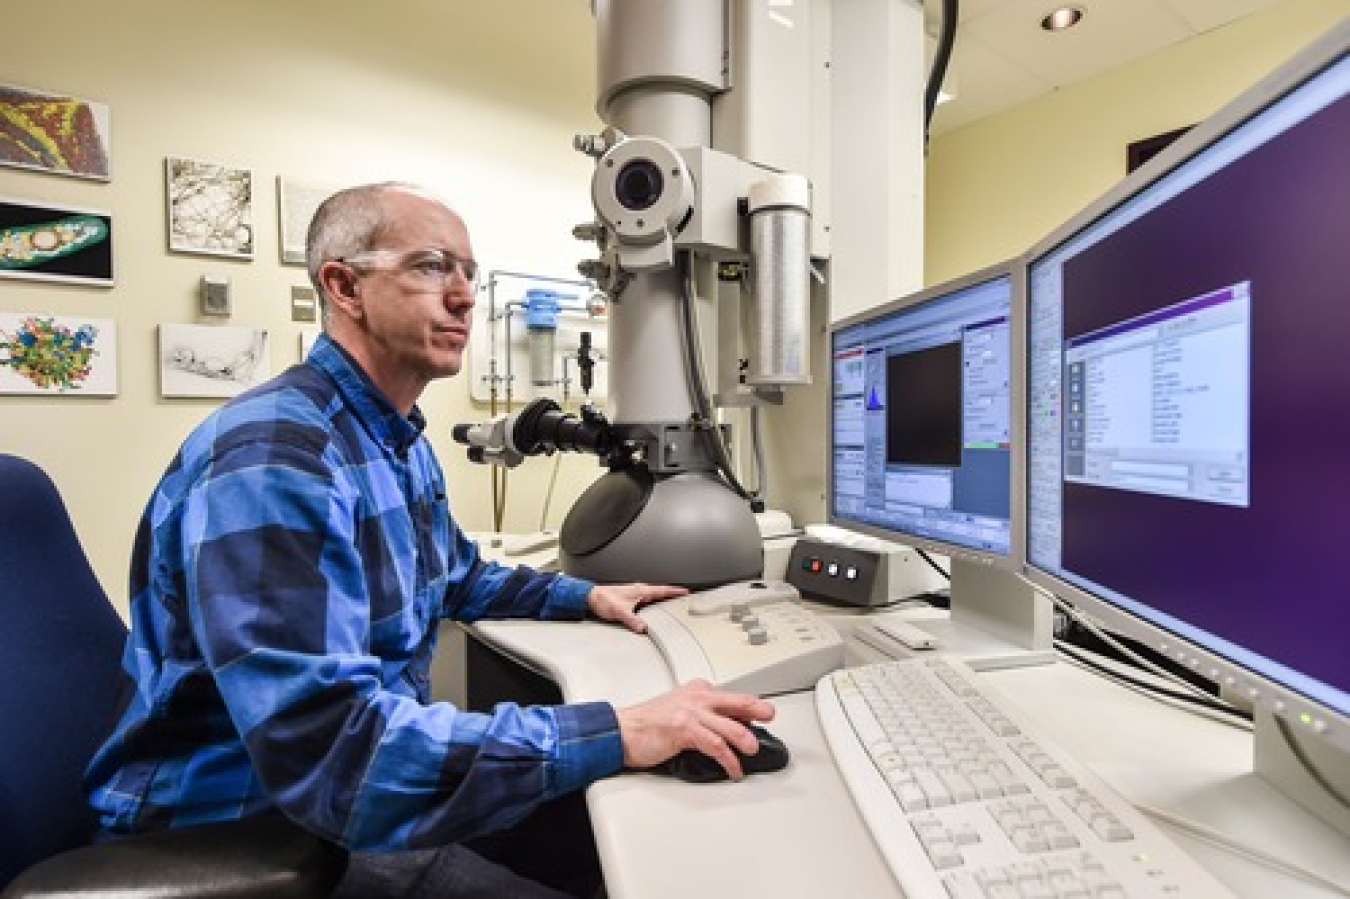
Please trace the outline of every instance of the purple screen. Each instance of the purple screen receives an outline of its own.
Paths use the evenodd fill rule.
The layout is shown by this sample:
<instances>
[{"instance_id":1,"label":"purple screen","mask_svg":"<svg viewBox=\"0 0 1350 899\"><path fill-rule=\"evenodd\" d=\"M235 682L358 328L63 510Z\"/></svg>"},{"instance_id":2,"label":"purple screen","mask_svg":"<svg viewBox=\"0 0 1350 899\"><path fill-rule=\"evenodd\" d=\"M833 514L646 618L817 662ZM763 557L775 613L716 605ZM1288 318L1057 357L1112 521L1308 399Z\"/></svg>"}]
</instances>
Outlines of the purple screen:
<instances>
[{"instance_id":1,"label":"purple screen","mask_svg":"<svg viewBox=\"0 0 1350 899\"><path fill-rule=\"evenodd\" d=\"M1064 268L1064 340L1245 280L1251 283L1250 443L1249 502L1246 508L1068 483L1063 488L1063 567L1308 675L1350 692L1350 113L1350 102L1343 98L1073 258Z\"/></svg>"}]
</instances>

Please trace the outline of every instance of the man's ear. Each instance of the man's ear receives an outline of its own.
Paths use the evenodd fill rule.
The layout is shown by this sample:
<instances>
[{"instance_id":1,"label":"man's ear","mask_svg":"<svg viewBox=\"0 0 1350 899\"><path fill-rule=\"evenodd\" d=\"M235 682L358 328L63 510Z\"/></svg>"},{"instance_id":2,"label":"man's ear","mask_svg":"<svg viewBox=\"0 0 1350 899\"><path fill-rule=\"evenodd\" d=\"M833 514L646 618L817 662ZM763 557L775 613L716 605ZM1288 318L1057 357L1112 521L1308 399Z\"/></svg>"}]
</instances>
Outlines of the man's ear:
<instances>
[{"instance_id":1,"label":"man's ear","mask_svg":"<svg viewBox=\"0 0 1350 899\"><path fill-rule=\"evenodd\" d=\"M324 262L319 271L320 281L324 289L328 304L351 318L359 318L362 313L362 305L359 294L359 279L350 267L335 261Z\"/></svg>"}]
</instances>

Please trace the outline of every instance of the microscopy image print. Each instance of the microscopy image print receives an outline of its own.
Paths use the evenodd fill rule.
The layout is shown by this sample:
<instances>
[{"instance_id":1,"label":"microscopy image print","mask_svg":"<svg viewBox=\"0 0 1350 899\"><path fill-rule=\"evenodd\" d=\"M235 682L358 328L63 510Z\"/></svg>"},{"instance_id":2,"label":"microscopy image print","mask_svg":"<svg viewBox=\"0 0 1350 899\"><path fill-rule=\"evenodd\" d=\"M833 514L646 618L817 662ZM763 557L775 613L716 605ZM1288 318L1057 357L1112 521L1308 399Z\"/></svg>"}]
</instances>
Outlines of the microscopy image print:
<instances>
[{"instance_id":1,"label":"microscopy image print","mask_svg":"<svg viewBox=\"0 0 1350 899\"><path fill-rule=\"evenodd\" d=\"M111 396L117 394L117 375L116 324L113 320L89 319L40 313L0 313L0 394L45 394Z\"/></svg>"},{"instance_id":2,"label":"microscopy image print","mask_svg":"<svg viewBox=\"0 0 1350 899\"><path fill-rule=\"evenodd\" d=\"M0 165L11 166L107 181L111 178L108 145L110 113L106 105L57 94L46 93L12 86L0 85Z\"/></svg>"},{"instance_id":3,"label":"microscopy image print","mask_svg":"<svg viewBox=\"0 0 1350 899\"><path fill-rule=\"evenodd\" d=\"M159 327L161 395L165 397L232 397L266 380L271 375L269 334L265 329L242 326L201 325L166 323Z\"/></svg>"},{"instance_id":4,"label":"microscopy image print","mask_svg":"<svg viewBox=\"0 0 1350 899\"><path fill-rule=\"evenodd\" d=\"M246 258L253 256L252 197L252 174L248 170L236 169L221 165L171 157L166 160L166 174L168 202L169 248L175 251Z\"/></svg>"},{"instance_id":5,"label":"microscopy image print","mask_svg":"<svg viewBox=\"0 0 1350 899\"><path fill-rule=\"evenodd\" d=\"M100 211L58 207L0 197L0 277L55 281L101 287L112 287L113 281L112 220L110 214Z\"/></svg>"}]
</instances>

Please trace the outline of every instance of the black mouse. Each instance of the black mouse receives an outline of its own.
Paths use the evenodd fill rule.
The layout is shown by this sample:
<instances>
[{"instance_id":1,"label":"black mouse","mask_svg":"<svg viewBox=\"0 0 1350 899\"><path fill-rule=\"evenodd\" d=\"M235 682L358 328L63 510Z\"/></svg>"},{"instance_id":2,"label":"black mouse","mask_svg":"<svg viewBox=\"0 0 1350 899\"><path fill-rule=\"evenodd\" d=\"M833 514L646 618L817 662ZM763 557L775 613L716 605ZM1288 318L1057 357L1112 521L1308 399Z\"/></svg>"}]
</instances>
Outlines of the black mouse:
<instances>
[{"instance_id":1,"label":"black mouse","mask_svg":"<svg viewBox=\"0 0 1350 899\"><path fill-rule=\"evenodd\" d=\"M653 769L690 783L712 783L728 779L727 773L713 758L695 750L685 750ZM747 725L759 742L759 751L749 755L736 751L744 772L748 775L778 771L787 766L791 754L783 741L758 725Z\"/></svg>"}]
</instances>

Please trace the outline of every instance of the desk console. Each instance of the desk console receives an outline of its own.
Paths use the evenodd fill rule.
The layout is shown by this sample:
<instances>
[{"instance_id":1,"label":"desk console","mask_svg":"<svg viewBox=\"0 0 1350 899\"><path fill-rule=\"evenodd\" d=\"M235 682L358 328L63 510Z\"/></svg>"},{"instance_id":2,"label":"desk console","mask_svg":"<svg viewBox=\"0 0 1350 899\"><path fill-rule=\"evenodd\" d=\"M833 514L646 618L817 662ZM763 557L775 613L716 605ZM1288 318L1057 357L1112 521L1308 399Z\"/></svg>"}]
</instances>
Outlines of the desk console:
<instances>
[{"instance_id":1,"label":"desk console","mask_svg":"<svg viewBox=\"0 0 1350 899\"><path fill-rule=\"evenodd\" d=\"M639 613L648 625L648 633L661 652L678 684L700 677L719 686L766 696L813 689L820 677L843 666L844 642L832 626L801 604L797 590L785 582L754 580L698 592L647 607Z\"/></svg>"}]
</instances>

